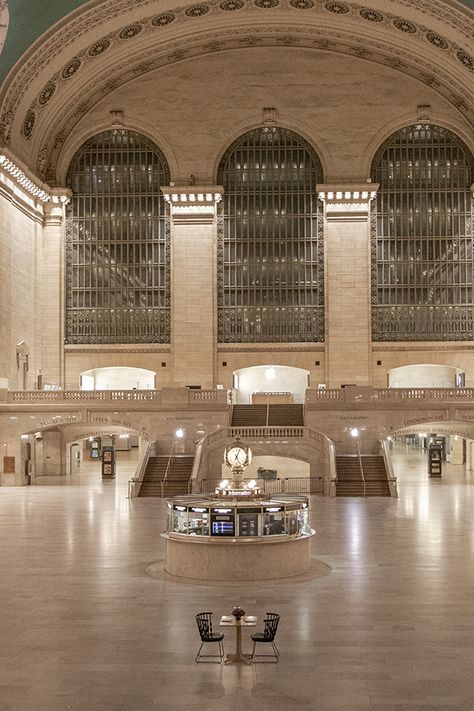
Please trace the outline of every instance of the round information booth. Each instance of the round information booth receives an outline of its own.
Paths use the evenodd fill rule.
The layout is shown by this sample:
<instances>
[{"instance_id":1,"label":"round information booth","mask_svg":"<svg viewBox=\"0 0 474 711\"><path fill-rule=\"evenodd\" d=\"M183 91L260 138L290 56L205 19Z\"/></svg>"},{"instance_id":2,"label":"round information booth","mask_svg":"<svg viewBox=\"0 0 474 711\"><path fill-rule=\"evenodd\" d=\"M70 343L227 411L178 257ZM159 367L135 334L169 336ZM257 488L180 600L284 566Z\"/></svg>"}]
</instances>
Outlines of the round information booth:
<instances>
[{"instance_id":1,"label":"round information booth","mask_svg":"<svg viewBox=\"0 0 474 711\"><path fill-rule=\"evenodd\" d=\"M209 581L216 580L237 581L284 578L304 574L310 570L310 540L314 533L309 524L309 501L306 495L277 495L267 496L241 488L223 490L216 494L177 496L167 501L168 511L167 531L163 535L166 542L165 571L175 576Z\"/></svg>"}]
</instances>

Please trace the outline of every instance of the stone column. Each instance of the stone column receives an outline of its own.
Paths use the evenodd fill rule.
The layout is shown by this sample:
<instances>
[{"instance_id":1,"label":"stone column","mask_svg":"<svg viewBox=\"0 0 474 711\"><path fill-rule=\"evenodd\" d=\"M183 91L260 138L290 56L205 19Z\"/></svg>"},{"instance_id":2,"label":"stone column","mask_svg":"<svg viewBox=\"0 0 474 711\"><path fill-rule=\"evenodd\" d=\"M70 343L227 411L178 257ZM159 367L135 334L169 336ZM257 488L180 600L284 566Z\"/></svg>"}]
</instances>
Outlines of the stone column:
<instances>
[{"instance_id":1,"label":"stone column","mask_svg":"<svg viewBox=\"0 0 474 711\"><path fill-rule=\"evenodd\" d=\"M42 300L41 339L42 345L41 368L41 381L50 382L63 386L64 321L64 308L65 224L65 206L70 192L64 188L53 191L51 201L45 204L44 212L43 247L41 257L42 282L39 287L38 298Z\"/></svg>"},{"instance_id":2,"label":"stone column","mask_svg":"<svg viewBox=\"0 0 474 711\"><path fill-rule=\"evenodd\" d=\"M325 347L326 351L326 383L329 388L339 387L342 383L362 386L371 385L371 316L370 312L371 296L370 253L370 202L375 196L378 185L371 183L346 185L317 185L317 191L325 206L325 272L326 276L325 293L326 307L325 311L326 325Z\"/></svg>"},{"instance_id":3,"label":"stone column","mask_svg":"<svg viewBox=\"0 0 474 711\"><path fill-rule=\"evenodd\" d=\"M217 255L216 204L221 199L223 188L219 186L197 186L177 187L171 186L162 188L165 198L170 205L171 215L171 343L173 378L174 386L198 385L205 389L214 387L216 364L216 273Z\"/></svg>"}]
</instances>

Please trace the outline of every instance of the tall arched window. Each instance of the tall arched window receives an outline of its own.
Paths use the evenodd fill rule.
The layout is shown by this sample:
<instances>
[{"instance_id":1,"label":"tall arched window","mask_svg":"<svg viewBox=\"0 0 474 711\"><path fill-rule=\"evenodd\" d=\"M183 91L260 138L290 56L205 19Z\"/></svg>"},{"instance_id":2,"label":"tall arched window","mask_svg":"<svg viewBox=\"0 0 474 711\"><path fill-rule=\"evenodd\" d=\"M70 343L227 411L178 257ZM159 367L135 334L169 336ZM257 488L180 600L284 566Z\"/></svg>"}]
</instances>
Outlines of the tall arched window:
<instances>
[{"instance_id":1,"label":"tall arched window","mask_svg":"<svg viewBox=\"0 0 474 711\"><path fill-rule=\"evenodd\" d=\"M218 263L218 337L220 342L308 342L324 340L323 235L322 213L316 194L316 183L322 181L322 171L319 159L307 142L291 131L275 127L265 127L248 132L233 143L222 158L218 179L224 187L223 201L220 207Z\"/></svg>"},{"instance_id":2,"label":"tall arched window","mask_svg":"<svg viewBox=\"0 0 474 711\"><path fill-rule=\"evenodd\" d=\"M169 224L164 199L160 191L161 186L169 183L169 170L163 154L151 141L137 133L125 130L112 130L98 134L87 141L74 156L69 169L67 183L74 193L67 214L66 284L66 342L71 344L92 343L165 343L170 341Z\"/></svg>"},{"instance_id":3,"label":"tall arched window","mask_svg":"<svg viewBox=\"0 0 474 711\"><path fill-rule=\"evenodd\" d=\"M469 340L473 338L473 262L472 227L473 203L470 187L473 181L473 157L469 150L452 132L440 127L429 125L414 125L398 131L382 145L373 162L371 179L380 184L372 226L372 331L374 341Z\"/></svg>"}]
</instances>

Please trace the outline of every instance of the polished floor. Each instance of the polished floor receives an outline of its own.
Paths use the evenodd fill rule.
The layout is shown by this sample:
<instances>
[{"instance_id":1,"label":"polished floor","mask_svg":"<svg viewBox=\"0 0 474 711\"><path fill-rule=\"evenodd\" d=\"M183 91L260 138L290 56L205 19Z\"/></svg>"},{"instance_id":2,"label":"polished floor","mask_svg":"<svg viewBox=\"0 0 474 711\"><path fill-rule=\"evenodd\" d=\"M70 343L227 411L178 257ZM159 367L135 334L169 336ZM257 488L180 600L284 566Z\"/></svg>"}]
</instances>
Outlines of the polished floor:
<instances>
[{"instance_id":1,"label":"polished floor","mask_svg":"<svg viewBox=\"0 0 474 711\"><path fill-rule=\"evenodd\" d=\"M398 449L395 456L399 478L399 499L328 499L313 496L313 558L330 566L329 574L293 582L203 585L147 575L147 566L163 559L164 504L158 499L127 500L127 480L134 466L127 455L121 455L117 480L102 482L95 463L87 465L80 476L65 477L42 486L0 489L0 711L300 711L426 711L430 709L470 711L474 710L474 475L464 473L464 466L447 466L442 480L428 480L424 455L419 451ZM195 612L211 609L217 618L237 604L261 618L266 610L280 612L282 619L277 639L282 654L278 665L226 666L193 663L198 644ZM226 646L232 652L234 634L226 629Z\"/></svg>"}]
</instances>

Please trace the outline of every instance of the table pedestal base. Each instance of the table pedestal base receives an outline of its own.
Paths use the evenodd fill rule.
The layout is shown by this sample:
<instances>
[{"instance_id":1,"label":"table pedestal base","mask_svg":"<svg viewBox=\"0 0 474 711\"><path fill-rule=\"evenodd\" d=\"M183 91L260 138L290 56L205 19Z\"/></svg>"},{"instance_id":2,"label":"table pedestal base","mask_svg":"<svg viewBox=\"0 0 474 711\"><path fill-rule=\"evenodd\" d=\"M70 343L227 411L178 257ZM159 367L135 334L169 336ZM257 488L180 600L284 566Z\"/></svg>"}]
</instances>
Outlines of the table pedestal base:
<instances>
[{"instance_id":1,"label":"table pedestal base","mask_svg":"<svg viewBox=\"0 0 474 711\"><path fill-rule=\"evenodd\" d=\"M248 654L228 654L224 662L225 664L229 664L242 663L250 665L252 664L252 655Z\"/></svg>"}]
</instances>

